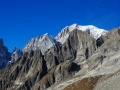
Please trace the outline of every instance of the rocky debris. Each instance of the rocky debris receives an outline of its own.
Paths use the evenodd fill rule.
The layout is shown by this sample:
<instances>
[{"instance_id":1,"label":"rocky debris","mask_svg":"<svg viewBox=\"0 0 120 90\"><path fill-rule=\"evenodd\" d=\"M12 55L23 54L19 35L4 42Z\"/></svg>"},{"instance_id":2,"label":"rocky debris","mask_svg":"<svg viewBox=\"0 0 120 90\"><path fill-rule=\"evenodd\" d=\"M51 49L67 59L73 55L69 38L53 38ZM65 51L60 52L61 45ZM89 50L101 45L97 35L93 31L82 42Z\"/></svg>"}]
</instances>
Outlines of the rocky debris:
<instances>
[{"instance_id":1,"label":"rocky debris","mask_svg":"<svg viewBox=\"0 0 120 90\"><path fill-rule=\"evenodd\" d=\"M100 77L94 88L94 90L119 90L120 86L120 80L119 82L120 78L120 70L117 71L107 75L102 75L101 79Z\"/></svg>"},{"instance_id":2,"label":"rocky debris","mask_svg":"<svg viewBox=\"0 0 120 90\"><path fill-rule=\"evenodd\" d=\"M64 90L81 90L79 89L84 90L93 90L98 81L102 76L94 76L96 77L91 77L85 78L74 83L70 85L63 89Z\"/></svg>"}]
</instances>

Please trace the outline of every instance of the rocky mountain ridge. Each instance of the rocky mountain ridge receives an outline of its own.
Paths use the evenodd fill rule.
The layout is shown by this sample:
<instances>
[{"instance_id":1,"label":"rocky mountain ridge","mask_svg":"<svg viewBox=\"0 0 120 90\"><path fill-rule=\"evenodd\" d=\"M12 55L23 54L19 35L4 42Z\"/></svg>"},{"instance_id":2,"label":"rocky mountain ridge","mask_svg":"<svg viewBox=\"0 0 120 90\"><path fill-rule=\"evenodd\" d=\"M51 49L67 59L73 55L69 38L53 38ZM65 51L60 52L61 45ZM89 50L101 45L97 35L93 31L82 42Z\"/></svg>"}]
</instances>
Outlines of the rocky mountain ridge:
<instances>
[{"instance_id":1,"label":"rocky mountain ridge","mask_svg":"<svg viewBox=\"0 0 120 90\"><path fill-rule=\"evenodd\" d=\"M33 51L33 50L26 52L14 63L8 65L0 71L0 89L3 90L7 89L10 90L63 90L79 90L81 87L81 90L108 90L106 89L113 90L119 90L120 78L120 54L119 56L120 50L120 29L116 28L107 32L101 36L97 39L95 38L86 31L78 30L76 27L74 30L70 32L68 37L65 42L62 45L58 43L56 43L43 54L42 54L41 50Z\"/></svg>"},{"instance_id":2,"label":"rocky mountain ridge","mask_svg":"<svg viewBox=\"0 0 120 90\"><path fill-rule=\"evenodd\" d=\"M49 35L48 34L48 33L45 34L41 36L38 36L35 38L30 39L28 43L26 44L22 50L22 51L17 49L17 48L13 50L13 52L9 55L9 59L5 60L7 59L2 60L1 62L2 64L0 65L3 65L1 68L6 65L7 63L9 64L14 62L23 55L22 54L22 53L29 52L31 50L35 51L37 50L41 50L42 54L44 55L45 52L56 44L58 43L60 44L64 44L64 43L67 39L72 31L75 29L85 31L87 31L90 36L92 35L94 38L98 38L99 37L107 32L106 30L100 29L92 25L83 26L75 24L71 24L73 25L67 26L63 29L62 30L55 38ZM95 34L94 32L95 30ZM4 62L4 65L3 64Z\"/></svg>"},{"instance_id":3,"label":"rocky mountain ridge","mask_svg":"<svg viewBox=\"0 0 120 90\"><path fill-rule=\"evenodd\" d=\"M35 88L39 90L39 89L43 90L47 88L56 83L58 83L67 79L68 78L70 78L75 75L75 73L79 71L81 68L81 66L74 62L73 62L77 56L77 55L78 50L81 50L82 57L85 59L91 56L91 55L96 49L96 40L92 37L89 36L87 32L83 32L79 30L75 29L70 35L70 36L62 46L59 44L54 45L54 46L47 51L46 51L44 55L42 55L41 51L31 51L24 53L22 57L18 59L15 63L7 65L5 68L0 71L0 77L1 75L0 82L4 82L6 83L1 83L0 88L0 89L4 89L9 88L7 89L24 90L22 89L29 90L34 90ZM91 52L90 53L86 53L86 47L87 49L87 50L91 50L90 46L91 47L93 47ZM80 48L83 47L82 49ZM12 81L13 83L10 82ZM82 44L79 44L80 43Z\"/></svg>"},{"instance_id":4,"label":"rocky mountain ridge","mask_svg":"<svg viewBox=\"0 0 120 90\"><path fill-rule=\"evenodd\" d=\"M100 29L92 25L88 25L84 26L76 24L71 24L73 25L67 26L61 30L61 31L55 38L49 35L48 34L48 33L45 34L41 36L37 36L36 38L33 38L29 40L28 44L26 44L22 51L24 52L22 53L27 52L31 50L35 51L36 50L41 50L42 54L43 54L49 49L57 43L64 44L64 43L67 39L72 31L76 29L77 30L87 31L89 35L94 37L96 39L100 37L100 36L105 34L107 31L108 30Z\"/></svg>"}]
</instances>

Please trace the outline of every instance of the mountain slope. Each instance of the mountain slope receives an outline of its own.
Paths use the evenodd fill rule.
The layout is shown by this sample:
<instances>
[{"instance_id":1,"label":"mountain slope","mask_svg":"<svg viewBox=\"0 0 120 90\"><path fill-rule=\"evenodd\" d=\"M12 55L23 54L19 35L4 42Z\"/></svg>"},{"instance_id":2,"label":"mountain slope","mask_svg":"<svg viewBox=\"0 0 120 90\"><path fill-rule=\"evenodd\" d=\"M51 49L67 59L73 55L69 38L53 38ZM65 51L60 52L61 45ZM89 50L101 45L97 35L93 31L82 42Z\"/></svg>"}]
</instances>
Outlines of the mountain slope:
<instances>
[{"instance_id":1,"label":"mountain slope","mask_svg":"<svg viewBox=\"0 0 120 90\"><path fill-rule=\"evenodd\" d=\"M46 90L63 90L61 89L68 90L75 90L73 89L79 90L78 88L82 86L84 86L81 88L85 88L84 84L85 86L87 83L89 87L85 87L87 88L89 88L85 90L105 90L109 88L109 90L119 90L119 74L117 74L120 70L120 54L119 56L120 50L120 29L118 28L116 28L112 30L106 33L107 34L101 37L97 40L97 43L102 43L92 56L90 56L87 60L82 62L81 64L82 64L81 70L77 73L75 74L76 78L72 78L65 82L63 82L58 85L57 85L51 89L51 88ZM93 78L92 80L96 79L95 80L99 79L103 81L92 83L92 86L95 86L91 89L90 88L90 84L88 83L93 82L89 79L92 78ZM75 88L71 88L71 86L73 87ZM102 79L99 78L103 77L102 78ZM81 84L83 85L80 85Z\"/></svg>"},{"instance_id":2,"label":"mountain slope","mask_svg":"<svg viewBox=\"0 0 120 90\"><path fill-rule=\"evenodd\" d=\"M76 59L77 55L77 51L81 50L82 57L84 57L85 61L87 57L88 59L96 49L96 45L95 41L96 41L94 38L89 36L87 32L83 32L78 30L73 30L75 31L71 32L70 36L62 46L58 44L57 44L52 47L47 51L46 51L44 55L42 55L40 50L36 51L29 51L23 54L24 55L15 62L15 63L7 65L5 68L0 71L0 82L6 82L4 83L0 83L0 89L9 89L24 90L22 89L29 90L34 90L36 86L37 88L38 86L37 90L44 90L52 85L60 82L61 81L66 80L69 78L73 77L77 71L78 72L81 68L81 66L76 64L75 62L72 62ZM92 52L86 53L86 47L87 49L88 50ZM79 44L80 43L82 44ZM91 47L93 48L90 48ZM11 83L12 82L14 83Z\"/></svg>"},{"instance_id":3,"label":"mountain slope","mask_svg":"<svg viewBox=\"0 0 120 90\"><path fill-rule=\"evenodd\" d=\"M40 49L33 51L33 50L23 53L22 57L21 57L14 63L8 65L0 71L0 89L3 90L7 89L20 90L74 90L78 90L81 88L82 90L86 89L87 90L107 90L105 89L114 90L119 90L119 81L120 73L119 75L120 67L120 54L119 56L120 50L120 29L116 28L104 34L97 39L96 39L86 31L78 30L80 29L76 28L75 29L71 31L63 44L56 43L50 48L42 54L41 50Z\"/></svg>"}]
</instances>

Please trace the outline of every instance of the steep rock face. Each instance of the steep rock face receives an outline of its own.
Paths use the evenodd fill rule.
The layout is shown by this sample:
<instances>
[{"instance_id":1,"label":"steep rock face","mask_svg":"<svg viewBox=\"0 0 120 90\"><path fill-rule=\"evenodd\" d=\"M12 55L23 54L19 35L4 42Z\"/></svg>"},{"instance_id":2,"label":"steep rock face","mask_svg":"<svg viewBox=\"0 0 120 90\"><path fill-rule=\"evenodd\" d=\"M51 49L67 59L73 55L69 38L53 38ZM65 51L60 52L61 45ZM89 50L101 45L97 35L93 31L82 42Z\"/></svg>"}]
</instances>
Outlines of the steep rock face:
<instances>
[{"instance_id":1,"label":"steep rock face","mask_svg":"<svg viewBox=\"0 0 120 90\"><path fill-rule=\"evenodd\" d=\"M85 30L85 32L75 29L77 30L73 30L73 33L72 31L69 37L66 41L62 46L62 49L64 60L75 60L79 55L79 59L84 60L88 59L88 57L90 57L95 51L97 47L96 46L96 41L92 36L91 38Z\"/></svg>"},{"instance_id":2,"label":"steep rock face","mask_svg":"<svg viewBox=\"0 0 120 90\"><path fill-rule=\"evenodd\" d=\"M51 48L45 53L44 58L46 62L47 66L47 70L49 71L50 69L63 62L64 61L62 53L61 46L58 44L55 45Z\"/></svg>"},{"instance_id":3,"label":"steep rock face","mask_svg":"<svg viewBox=\"0 0 120 90\"><path fill-rule=\"evenodd\" d=\"M79 58L79 60L85 60L89 58L87 57L90 57L96 50L97 49L96 44L96 40L92 37L89 36L87 32L85 32L75 29L77 30L73 30L70 35L66 41L62 46L58 44L55 45L51 48L45 53L44 58L45 58L48 70L49 70L55 66L61 63L62 62L69 60L73 61L77 58Z\"/></svg>"},{"instance_id":4,"label":"steep rock face","mask_svg":"<svg viewBox=\"0 0 120 90\"><path fill-rule=\"evenodd\" d=\"M31 50L36 51L37 50L41 50L42 54L43 54L56 43L56 42L52 36L49 36L47 33L42 36L39 36L35 38L32 38L28 43L23 49L23 51L22 49L23 53L27 52Z\"/></svg>"},{"instance_id":5,"label":"steep rock face","mask_svg":"<svg viewBox=\"0 0 120 90\"><path fill-rule=\"evenodd\" d=\"M5 67L10 58L10 52L9 54L8 50L6 46L4 46L4 43L2 39L0 39L0 69L4 67L4 65Z\"/></svg>"}]
</instances>

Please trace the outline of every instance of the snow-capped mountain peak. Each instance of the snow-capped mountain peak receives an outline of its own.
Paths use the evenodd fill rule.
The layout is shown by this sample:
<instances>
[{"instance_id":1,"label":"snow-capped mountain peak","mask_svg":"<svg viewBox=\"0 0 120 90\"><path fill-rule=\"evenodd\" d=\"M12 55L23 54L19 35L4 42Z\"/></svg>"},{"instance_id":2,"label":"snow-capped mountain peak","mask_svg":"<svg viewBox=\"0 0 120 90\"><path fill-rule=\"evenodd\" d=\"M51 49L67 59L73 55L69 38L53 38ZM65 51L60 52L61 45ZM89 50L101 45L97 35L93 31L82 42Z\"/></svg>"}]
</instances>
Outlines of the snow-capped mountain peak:
<instances>
[{"instance_id":1,"label":"snow-capped mountain peak","mask_svg":"<svg viewBox=\"0 0 120 90\"><path fill-rule=\"evenodd\" d=\"M38 36L35 38L30 39L27 45L24 47L22 51L24 52L22 53L27 52L31 50L35 51L36 50L41 50L42 54L46 53L44 52L46 51L53 46L56 42L56 41L62 44L64 43L69 36L70 32L71 32L76 29L78 30L87 31L89 35L94 37L95 39L99 38L99 37L107 32L106 30L102 29L100 29L92 25L88 25L84 26L76 24L71 24L73 25L67 26L64 28L62 30L54 39L53 37L48 35L48 33L45 34L41 36Z\"/></svg>"},{"instance_id":2,"label":"snow-capped mountain peak","mask_svg":"<svg viewBox=\"0 0 120 90\"><path fill-rule=\"evenodd\" d=\"M22 51L24 52L22 53L27 52L31 50L35 50L33 51L37 50L41 50L42 54L44 54L44 52L48 50L50 48L56 43L53 37L48 35L48 33L45 34L41 36L38 36L35 38L30 39L30 40L26 46L24 47Z\"/></svg>"},{"instance_id":3,"label":"snow-capped mountain peak","mask_svg":"<svg viewBox=\"0 0 120 90\"><path fill-rule=\"evenodd\" d=\"M96 39L100 37L102 35L106 33L107 31L103 29L100 29L92 25L88 25L84 26L76 24L72 24L71 26L67 26L64 28L62 30L59 34L55 37L56 41L60 42L62 44L65 42L68 37L70 32L76 29L78 30L87 31L88 33L88 35L89 33L91 37L92 36Z\"/></svg>"},{"instance_id":4,"label":"snow-capped mountain peak","mask_svg":"<svg viewBox=\"0 0 120 90\"><path fill-rule=\"evenodd\" d=\"M68 26L68 28L71 32L72 31L78 27L78 25L77 24L73 24L70 26Z\"/></svg>"}]
</instances>

